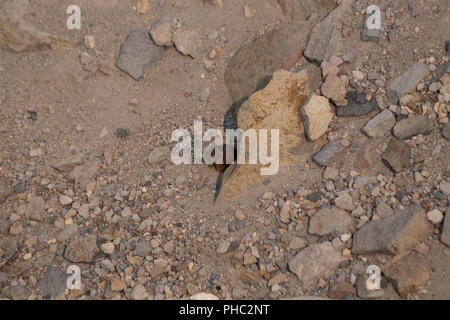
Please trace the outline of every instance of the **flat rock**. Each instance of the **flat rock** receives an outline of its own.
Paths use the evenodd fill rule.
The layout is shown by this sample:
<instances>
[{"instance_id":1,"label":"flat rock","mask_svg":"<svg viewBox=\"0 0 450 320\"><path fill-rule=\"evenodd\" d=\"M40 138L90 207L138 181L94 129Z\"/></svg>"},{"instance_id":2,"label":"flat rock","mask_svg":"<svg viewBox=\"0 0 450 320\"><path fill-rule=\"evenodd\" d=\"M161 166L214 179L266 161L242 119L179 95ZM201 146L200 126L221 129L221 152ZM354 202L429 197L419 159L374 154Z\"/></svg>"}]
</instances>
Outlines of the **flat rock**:
<instances>
[{"instance_id":1,"label":"flat rock","mask_svg":"<svg viewBox=\"0 0 450 320\"><path fill-rule=\"evenodd\" d=\"M172 23L170 19L166 17L161 17L163 18L158 19L152 27L150 33L153 40L157 45L162 46L172 46L173 44L172 39L174 32L172 27Z\"/></svg>"},{"instance_id":2,"label":"flat rock","mask_svg":"<svg viewBox=\"0 0 450 320\"><path fill-rule=\"evenodd\" d=\"M273 73L279 69L289 70L301 59L303 50L306 46L308 39L308 35L312 27L311 22L292 22L278 29L271 30L253 41L241 47L228 64L225 72L224 79L231 96L233 103L246 98L256 91L262 89L269 83Z\"/></svg>"},{"instance_id":3,"label":"flat rock","mask_svg":"<svg viewBox=\"0 0 450 320\"><path fill-rule=\"evenodd\" d=\"M309 41L304 53L310 60L321 62L329 59L332 54L337 54L342 48L342 42L343 38L339 27L346 12L350 12L354 3L354 0L343 0L341 4L327 15L325 19L324 19L315 26L311 32Z\"/></svg>"},{"instance_id":4,"label":"flat rock","mask_svg":"<svg viewBox=\"0 0 450 320\"><path fill-rule=\"evenodd\" d=\"M72 238L79 234L79 230L77 225L73 224L70 225L66 227L56 235L56 239L61 242L63 242Z\"/></svg>"},{"instance_id":5,"label":"flat rock","mask_svg":"<svg viewBox=\"0 0 450 320\"><path fill-rule=\"evenodd\" d=\"M431 133L433 129L433 124L431 120L426 116L414 115L402 120L401 120L395 125L393 133L397 138L402 139L406 139L410 138L419 134L423 134L423 135Z\"/></svg>"},{"instance_id":6,"label":"flat rock","mask_svg":"<svg viewBox=\"0 0 450 320\"><path fill-rule=\"evenodd\" d=\"M164 49L154 44L148 32L142 29L138 29L131 32L124 43L121 47L119 57L115 65L121 70L129 75L136 80L139 80L145 73L147 68L157 61L164 53Z\"/></svg>"},{"instance_id":7,"label":"flat rock","mask_svg":"<svg viewBox=\"0 0 450 320\"><path fill-rule=\"evenodd\" d=\"M313 94L305 104L300 110L300 113L307 137L310 141L316 140L326 133L328 129L329 124L333 117L333 113L329 101L324 97L318 96Z\"/></svg>"},{"instance_id":8,"label":"flat rock","mask_svg":"<svg viewBox=\"0 0 450 320\"><path fill-rule=\"evenodd\" d=\"M336 112L337 116L344 117L351 117L365 115L370 113L378 109L378 105L376 100L374 97L371 101L367 101L367 100L364 94L359 94L356 92L348 92L347 95L348 104L346 106L338 107L336 108Z\"/></svg>"},{"instance_id":9,"label":"flat rock","mask_svg":"<svg viewBox=\"0 0 450 320\"><path fill-rule=\"evenodd\" d=\"M25 210L25 216L30 219L38 221L43 221L45 216L45 202L43 198L39 196L40 197L35 197L31 198Z\"/></svg>"},{"instance_id":10,"label":"flat rock","mask_svg":"<svg viewBox=\"0 0 450 320\"><path fill-rule=\"evenodd\" d=\"M443 226L441 236L441 242L442 242L448 246L450 246L450 207L449 207L446 212Z\"/></svg>"},{"instance_id":11,"label":"flat rock","mask_svg":"<svg viewBox=\"0 0 450 320\"><path fill-rule=\"evenodd\" d=\"M424 210L418 205L394 214L392 217L383 220L371 221L365 225L353 235L352 254L360 254L375 253L379 252L395 254L403 254L414 246L418 241L425 240L431 232L431 226L427 220Z\"/></svg>"},{"instance_id":12,"label":"flat rock","mask_svg":"<svg viewBox=\"0 0 450 320\"><path fill-rule=\"evenodd\" d=\"M443 180L442 182L441 180L439 187L440 191L446 195L446 196L450 196L450 182L449 182L445 180Z\"/></svg>"},{"instance_id":13,"label":"flat rock","mask_svg":"<svg viewBox=\"0 0 450 320\"><path fill-rule=\"evenodd\" d=\"M365 134L373 138L383 136L388 133L389 133L396 123L396 120L393 113L388 109L386 109L380 113L369 121L365 125L361 130Z\"/></svg>"},{"instance_id":14,"label":"flat rock","mask_svg":"<svg viewBox=\"0 0 450 320\"><path fill-rule=\"evenodd\" d=\"M311 218L309 222L309 227L308 231L310 234L319 235L321 236L331 234L337 236L351 229L353 225L353 219L343 210L336 207L330 208L324 208L320 210L315 214Z\"/></svg>"},{"instance_id":15,"label":"flat rock","mask_svg":"<svg viewBox=\"0 0 450 320\"><path fill-rule=\"evenodd\" d=\"M442 128L442 136L445 137L449 142L450 140L450 123L446 123L448 124L444 124Z\"/></svg>"},{"instance_id":16,"label":"flat rock","mask_svg":"<svg viewBox=\"0 0 450 320\"><path fill-rule=\"evenodd\" d=\"M347 91L345 85L345 84L338 76L333 74L329 74L321 88L321 91L324 96L328 98L337 103L342 104L346 97Z\"/></svg>"},{"instance_id":17,"label":"flat rock","mask_svg":"<svg viewBox=\"0 0 450 320\"><path fill-rule=\"evenodd\" d=\"M430 276L428 261L417 254L413 254L399 260L384 270L383 273L387 278L391 279L397 291L403 299L407 299L408 295L414 295L424 288Z\"/></svg>"},{"instance_id":18,"label":"flat rock","mask_svg":"<svg viewBox=\"0 0 450 320\"><path fill-rule=\"evenodd\" d=\"M137 256L146 258L145 257L150 255L152 248L150 241L142 240L136 246L134 250L134 254Z\"/></svg>"},{"instance_id":19,"label":"flat rock","mask_svg":"<svg viewBox=\"0 0 450 320\"><path fill-rule=\"evenodd\" d=\"M414 91L419 83L425 78L429 71L429 69L427 65L418 62L410 66L408 70L404 73L393 80L389 85L387 89L388 93L388 96L393 103L397 103L403 96Z\"/></svg>"},{"instance_id":20,"label":"flat rock","mask_svg":"<svg viewBox=\"0 0 450 320\"><path fill-rule=\"evenodd\" d=\"M69 260L74 263L79 263L83 262L88 263L92 261L96 254L100 251L96 243L96 236L85 236L83 237L78 237L72 240L67 246L65 250L64 256Z\"/></svg>"},{"instance_id":21,"label":"flat rock","mask_svg":"<svg viewBox=\"0 0 450 320\"><path fill-rule=\"evenodd\" d=\"M340 253L335 250L330 242L324 242L320 244L313 244L304 249L288 262L288 264L290 271L297 275L298 279L302 282L305 289L315 285L319 279L331 276L336 270L342 262L347 260Z\"/></svg>"},{"instance_id":22,"label":"flat rock","mask_svg":"<svg viewBox=\"0 0 450 320\"><path fill-rule=\"evenodd\" d=\"M64 159L58 161L53 164L52 167L53 168L61 172L68 172L73 169L73 168L82 164L86 160L85 157L85 153L79 153L71 155L70 156Z\"/></svg>"},{"instance_id":23,"label":"flat rock","mask_svg":"<svg viewBox=\"0 0 450 320\"><path fill-rule=\"evenodd\" d=\"M317 164L321 166L328 166L330 165L339 159L346 151L346 147L345 147L338 141L332 141L328 143L319 151L319 152L313 155L313 161Z\"/></svg>"},{"instance_id":24,"label":"flat rock","mask_svg":"<svg viewBox=\"0 0 450 320\"><path fill-rule=\"evenodd\" d=\"M158 147L151 151L146 160L148 164L156 164L165 160L169 160L171 159L172 145L168 145L164 146Z\"/></svg>"},{"instance_id":25,"label":"flat rock","mask_svg":"<svg viewBox=\"0 0 450 320\"><path fill-rule=\"evenodd\" d=\"M399 173L409 168L410 164L411 154L411 148L406 144L402 141L393 137L382 157L383 160L394 172Z\"/></svg>"},{"instance_id":26,"label":"flat rock","mask_svg":"<svg viewBox=\"0 0 450 320\"><path fill-rule=\"evenodd\" d=\"M290 19L301 20L306 20L312 15L317 15L320 17L324 16L330 11L336 7L336 2L333 0L278 0L278 4L279 3L285 16Z\"/></svg>"},{"instance_id":27,"label":"flat rock","mask_svg":"<svg viewBox=\"0 0 450 320\"><path fill-rule=\"evenodd\" d=\"M83 185L86 185L94 176L100 168L102 163L101 159L96 158L88 161L82 165L76 167L71 171L68 178L78 184L79 183Z\"/></svg>"},{"instance_id":28,"label":"flat rock","mask_svg":"<svg viewBox=\"0 0 450 320\"><path fill-rule=\"evenodd\" d=\"M49 266L43 278L37 283L37 287L40 291L40 295L46 299L51 298L55 298L64 293L66 286L66 282L69 275L63 271L58 268L51 266Z\"/></svg>"},{"instance_id":29,"label":"flat rock","mask_svg":"<svg viewBox=\"0 0 450 320\"><path fill-rule=\"evenodd\" d=\"M377 178L374 176L359 176L354 179L353 188L357 190L370 184L377 184L378 182Z\"/></svg>"},{"instance_id":30,"label":"flat rock","mask_svg":"<svg viewBox=\"0 0 450 320\"><path fill-rule=\"evenodd\" d=\"M191 56L192 58L196 58L200 57L203 47L202 41L198 32L194 30L177 30L174 34L172 40L174 44L178 51L187 56Z\"/></svg>"},{"instance_id":31,"label":"flat rock","mask_svg":"<svg viewBox=\"0 0 450 320\"><path fill-rule=\"evenodd\" d=\"M342 192L338 197L334 199L334 202L336 206L347 211L353 211L355 208L353 201L353 199L349 194L348 192Z\"/></svg>"}]
</instances>

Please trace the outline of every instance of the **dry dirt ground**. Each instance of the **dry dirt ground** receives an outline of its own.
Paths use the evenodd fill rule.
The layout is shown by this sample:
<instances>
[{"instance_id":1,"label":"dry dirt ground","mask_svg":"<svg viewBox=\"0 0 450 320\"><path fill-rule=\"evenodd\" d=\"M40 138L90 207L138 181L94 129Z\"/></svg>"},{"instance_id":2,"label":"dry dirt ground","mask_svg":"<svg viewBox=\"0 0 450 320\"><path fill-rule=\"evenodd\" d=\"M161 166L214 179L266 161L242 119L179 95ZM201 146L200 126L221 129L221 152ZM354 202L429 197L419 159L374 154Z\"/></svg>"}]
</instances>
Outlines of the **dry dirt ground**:
<instances>
[{"instance_id":1,"label":"dry dirt ground","mask_svg":"<svg viewBox=\"0 0 450 320\"><path fill-rule=\"evenodd\" d=\"M407 169L395 174L380 159L392 137L390 133L376 138L368 138L360 129L381 110L357 117L334 117L327 133L315 142L305 142L296 161L281 169L278 175L264 179L235 198L215 203L216 183L220 174L214 167L205 165L173 165L167 156L160 161L146 161L150 153L170 144L172 131L178 128L192 129L194 120L203 120L203 128L223 128L224 118L233 103L224 78L228 63L239 49L269 31L292 22L284 14L277 0L224 0L221 6L198 0L150 0L146 14L136 13L140 1L98 0L23 0L25 12L21 20L38 30L74 42L70 49L11 51L4 42L0 52L0 180L9 195L2 199L0 190L0 299L185 299L200 293L210 293L221 299L279 299L317 296L338 299L450 299L450 248L440 240L446 229L450 229L449 204L450 195L444 187L450 183L450 142L440 132L448 121L449 103L442 92L427 89L434 83L449 81L449 54L445 42L449 40L450 4L448 0L356 0L337 27L343 36L339 57L352 52L353 59L341 65L339 75L346 75L350 81L347 87L378 100L379 109L391 109L398 121L410 115L426 113L434 124L432 130L405 140L413 155ZM436 209L444 218L435 224L425 219L431 232L412 243L404 256L380 252L352 254L352 235L368 220L378 220L376 206L382 197L394 213L418 205L427 213ZM179 18L182 28L199 32L203 48L198 58L182 55L175 47L166 47L161 57L146 70L139 82L115 67L121 46L133 29L149 30L160 17ZM341 191L349 191L354 207L345 213L353 220L348 230L321 235L313 234L308 229L311 217L325 206L333 206ZM315 277L313 285L305 285L303 275L289 263L306 249L328 242L345 259ZM385 94L389 83L419 60L427 65L431 73L420 81L424 88L413 92L420 99L407 107L388 102ZM324 176L325 168L313 162L312 155L326 143L339 138L348 150L329 167L337 169L337 175L331 179ZM365 10L371 4L379 5L385 17L379 42L360 40ZM360 291L368 265L381 266L383 292L369 297ZM66 270L71 264L81 267L82 290L69 290L66 286ZM76 3L82 11L82 30L68 30L66 8ZM426 268L391 270L403 257L417 258ZM102 67L96 72L85 71L79 60L82 53L88 53ZM357 176L376 176L376 181L359 191L351 187ZM221 48L212 68L204 63L213 48ZM290 217L286 220L280 214L286 201L291 201ZM96 49L89 49L83 44L86 35L94 36ZM56 162L83 155L63 168L55 169ZM129 129L125 137L118 137L117 129ZM254 11L251 17L244 14L245 4ZM358 82L355 70L362 71L365 78ZM321 20L313 15L309 21L315 25ZM72 168L80 168L79 176L73 177ZM206 100L201 97L207 87L210 91ZM360 206L363 214L352 212ZM434 112L437 102L441 112Z\"/></svg>"}]
</instances>

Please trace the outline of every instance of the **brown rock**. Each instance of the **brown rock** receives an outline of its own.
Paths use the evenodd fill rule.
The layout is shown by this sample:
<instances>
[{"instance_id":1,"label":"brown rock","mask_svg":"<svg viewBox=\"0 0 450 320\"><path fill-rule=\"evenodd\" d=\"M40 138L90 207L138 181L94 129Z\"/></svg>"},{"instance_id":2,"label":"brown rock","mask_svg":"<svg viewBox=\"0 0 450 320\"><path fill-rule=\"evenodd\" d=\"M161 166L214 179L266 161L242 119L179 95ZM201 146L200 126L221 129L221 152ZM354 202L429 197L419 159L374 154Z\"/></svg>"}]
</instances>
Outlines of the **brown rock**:
<instances>
[{"instance_id":1,"label":"brown rock","mask_svg":"<svg viewBox=\"0 0 450 320\"><path fill-rule=\"evenodd\" d=\"M345 86L345 84L337 75L331 74L329 75L328 75L324 84L322 85L321 90L323 95L337 103L342 104L346 97L347 92Z\"/></svg>"},{"instance_id":2,"label":"brown rock","mask_svg":"<svg viewBox=\"0 0 450 320\"><path fill-rule=\"evenodd\" d=\"M427 220L424 210L419 206L414 206L395 214L389 218L375 221L373 220L365 225L353 235L352 254L362 254L380 252L402 255L414 246L418 241L426 239L431 231L431 226Z\"/></svg>"},{"instance_id":3,"label":"brown rock","mask_svg":"<svg viewBox=\"0 0 450 320\"><path fill-rule=\"evenodd\" d=\"M335 250L330 242L324 242L320 244L314 244L304 249L289 261L289 269L296 274L300 281L302 281L305 288L308 288L315 284L319 279L331 276L336 270L339 264L347 260L340 253Z\"/></svg>"},{"instance_id":4,"label":"brown rock","mask_svg":"<svg viewBox=\"0 0 450 320\"><path fill-rule=\"evenodd\" d=\"M238 111L237 116L237 123L239 128L245 131L248 129L255 129L257 133L259 129L267 129L270 136L270 129L279 129L279 166L285 166L297 160L290 150L306 140L302 137L303 130L301 120L298 111L299 106L304 104L309 94L307 72L305 70L298 73L293 73L286 71L278 71L274 73L271 81L266 88L253 94L242 106ZM245 164L247 165L232 165L225 171L217 201L232 198L262 180L261 169L268 166L263 166L259 164L253 165Z\"/></svg>"},{"instance_id":5,"label":"brown rock","mask_svg":"<svg viewBox=\"0 0 450 320\"><path fill-rule=\"evenodd\" d=\"M412 254L398 261L383 271L384 275L393 281L395 287L402 298L406 299L409 295L413 295L420 291L426 284L430 275L427 260L416 254Z\"/></svg>"},{"instance_id":6,"label":"brown rock","mask_svg":"<svg viewBox=\"0 0 450 320\"><path fill-rule=\"evenodd\" d=\"M65 250L64 256L72 262L77 263L83 262L88 263L92 261L92 260L99 251L99 249L96 243L96 236L86 236L84 237L78 237L72 240L67 246Z\"/></svg>"},{"instance_id":7,"label":"brown rock","mask_svg":"<svg viewBox=\"0 0 450 320\"><path fill-rule=\"evenodd\" d=\"M345 296L350 295L355 296L356 294L356 290L354 286L351 283L347 282L342 282L335 285L330 289L328 293L328 297L332 299L337 299L339 300L344 298Z\"/></svg>"}]
</instances>

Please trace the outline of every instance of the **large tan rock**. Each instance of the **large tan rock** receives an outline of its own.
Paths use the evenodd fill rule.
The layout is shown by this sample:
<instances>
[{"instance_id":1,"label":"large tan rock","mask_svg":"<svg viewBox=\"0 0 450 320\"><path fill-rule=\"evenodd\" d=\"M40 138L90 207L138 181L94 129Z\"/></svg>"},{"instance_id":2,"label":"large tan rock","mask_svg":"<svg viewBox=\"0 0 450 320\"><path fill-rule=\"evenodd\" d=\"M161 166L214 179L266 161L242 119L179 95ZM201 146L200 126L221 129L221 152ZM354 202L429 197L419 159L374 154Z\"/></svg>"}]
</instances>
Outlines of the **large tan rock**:
<instances>
[{"instance_id":1,"label":"large tan rock","mask_svg":"<svg viewBox=\"0 0 450 320\"><path fill-rule=\"evenodd\" d=\"M27 23L23 18L23 17L27 11L29 0L4 0L0 2L0 46L16 52L31 51L57 49L68 49L75 46L73 42L38 30L33 26Z\"/></svg>"},{"instance_id":2,"label":"large tan rock","mask_svg":"<svg viewBox=\"0 0 450 320\"><path fill-rule=\"evenodd\" d=\"M293 149L306 141L301 119L299 115L299 109L305 102L309 94L308 74L306 70L297 73L281 70L274 73L271 81L266 88L255 93L241 106L237 112L237 127L243 130L254 129L258 132L259 129L268 129L268 152L270 152L271 140L270 129L279 129L279 163L280 167L287 165L295 161L295 155L291 153ZM265 166L259 164L253 165L246 164L241 166L236 164L229 167L225 172L217 199L219 201L236 196L249 187L261 181L264 177L259 170ZM249 146L247 145L246 151L248 152Z\"/></svg>"}]
</instances>

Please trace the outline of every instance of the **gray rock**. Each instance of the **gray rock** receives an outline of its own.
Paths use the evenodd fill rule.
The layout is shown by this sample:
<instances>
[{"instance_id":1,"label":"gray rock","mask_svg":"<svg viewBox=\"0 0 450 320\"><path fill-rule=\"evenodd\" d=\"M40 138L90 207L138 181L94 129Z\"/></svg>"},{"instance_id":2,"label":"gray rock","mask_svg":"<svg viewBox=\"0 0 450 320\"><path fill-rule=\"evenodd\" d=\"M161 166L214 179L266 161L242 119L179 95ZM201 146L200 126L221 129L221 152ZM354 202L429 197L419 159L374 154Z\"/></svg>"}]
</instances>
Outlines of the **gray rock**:
<instances>
[{"instance_id":1,"label":"gray rock","mask_svg":"<svg viewBox=\"0 0 450 320\"><path fill-rule=\"evenodd\" d=\"M150 241L145 240L141 240L136 246L134 250L134 254L137 256L144 257L149 256L151 253L152 247Z\"/></svg>"},{"instance_id":2,"label":"gray rock","mask_svg":"<svg viewBox=\"0 0 450 320\"><path fill-rule=\"evenodd\" d=\"M233 101L236 102L249 96L254 92L264 88L269 82L274 71L281 69L291 69L301 57L301 53L306 46L309 32L312 27L310 22L292 22L278 29L273 30L266 33L255 40L241 47L230 61L225 72L224 79ZM320 71L318 71L320 79L321 83Z\"/></svg>"},{"instance_id":3,"label":"gray rock","mask_svg":"<svg viewBox=\"0 0 450 320\"><path fill-rule=\"evenodd\" d=\"M319 235L321 236L331 234L335 236L339 235L351 229L353 225L353 219L343 210L336 207L330 208L324 208L320 210L315 214L311 218L309 222L309 227L308 231L310 234Z\"/></svg>"},{"instance_id":4,"label":"gray rock","mask_svg":"<svg viewBox=\"0 0 450 320\"><path fill-rule=\"evenodd\" d=\"M82 165L76 167L71 171L68 178L78 184L86 185L90 180L97 172L100 168L102 163L100 159L96 158L88 161Z\"/></svg>"},{"instance_id":5,"label":"gray rock","mask_svg":"<svg viewBox=\"0 0 450 320\"><path fill-rule=\"evenodd\" d=\"M426 116L414 115L399 121L395 126L393 131L395 136L400 139L406 139L410 138L419 134L423 134L423 135L431 133L433 129L433 124L431 120Z\"/></svg>"},{"instance_id":6,"label":"gray rock","mask_svg":"<svg viewBox=\"0 0 450 320\"><path fill-rule=\"evenodd\" d=\"M443 226L441 236L441 242L442 242L448 246L450 247L450 207L449 207L446 212Z\"/></svg>"},{"instance_id":7,"label":"gray rock","mask_svg":"<svg viewBox=\"0 0 450 320\"><path fill-rule=\"evenodd\" d=\"M325 170L323 175L324 179L334 180L335 182L339 176L339 171L336 169L332 167L327 167Z\"/></svg>"},{"instance_id":8,"label":"gray rock","mask_svg":"<svg viewBox=\"0 0 450 320\"><path fill-rule=\"evenodd\" d=\"M306 239L299 237L295 237L289 241L289 249L294 250L299 250L304 248L308 245L308 241Z\"/></svg>"},{"instance_id":9,"label":"gray rock","mask_svg":"<svg viewBox=\"0 0 450 320\"><path fill-rule=\"evenodd\" d=\"M332 54L337 54L342 48L342 35L339 26L342 22L342 19L346 12L351 10L355 0L343 0L341 4L335 9L324 19L315 26L311 32L309 41L304 54L311 60L321 62L329 59Z\"/></svg>"},{"instance_id":10,"label":"gray rock","mask_svg":"<svg viewBox=\"0 0 450 320\"><path fill-rule=\"evenodd\" d=\"M290 19L301 20L307 20L311 15L316 14L320 17L325 16L328 12L336 7L336 2L333 0L278 0L278 4L279 3L285 16Z\"/></svg>"},{"instance_id":11,"label":"gray rock","mask_svg":"<svg viewBox=\"0 0 450 320\"><path fill-rule=\"evenodd\" d=\"M331 242L324 242L320 244L313 244L304 249L288 262L288 266L290 271L297 275L298 279L302 282L305 289L315 285L318 280L322 278L327 278L333 274L342 262L347 260L338 252L332 246Z\"/></svg>"},{"instance_id":12,"label":"gray rock","mask_svg":"<svg viewBox=\"0 0 450 320\"><path fill-rule=\"evenodd\" d=\"M30 219L38 221L42 221L44 220L45 212L45 202L43 198L41 197L35 197L31 198L25 210L25 216Z\"/></svg>"},{"instance_id":13,"label":"gray rock","mask_svg":"<svg viewBox=\"0 0 450 320\"><path fill-rule=\"evenodd\" d=\"M362 254L380 252L395 254L401 254L410 249L419 241L426 239L430 233L432 228L428 221L424 210L419 206L414 206L395 214L391 217L383 220L371 221L365 225L353 235L352 253L357 254Z\"/></svg>"},{"instance_id":14,"label":"gray rock","mask_svg":"<svg viewBox=\"0 0 450 320\"><path fill-rule=\"evenodd\" d=\"M156 164L165 160L169 160L171 159L172 145L167 145L165 146L157 147L151 151L147 158L147 163L150 164Z\"/></svg>"},{"instance_id":15,"label":"gray rock","mask_svg":"<svg viewBox=\"0 0 450 320\"><path fill-rule=\"evenodd\" d=\"M31 294L31 292L27 287L20 285L14 285L9 287L5 290L5 294L9 299L16 300L25 300L29 298Z\"/></svg>"},{"instance_id":16,"label":"gray rock","mask_svg":"<svg viewBox=\"0 0 450 320\"><path fill-rule=\"evenodd\" d=\"M359 176L357 177L356 177L353 184L353 188L357 190L370 184L375 184L379 182L375 176Z\"/></svg>"},{"instance_id":17,"label":"gray rock","mask_svg":"<svg viewBox=\"0 0 450 320\"><path fill-rule=\"evenodd\" d=\"M96 254L100 251L97 245L95 236L85 236L83 237L77 237L70 242L67 246L64 253L65 258L72 262L77 263L83 262L88 263L92 261Z\"/></svg>"},{"instance_id":18,"label":"gray rock","mask_svg":"<svg viewBox=\"0 0 450 320\"><path fill-rule=\"evenodd\" d=\"M37 283L37 287L40 291L40 295L46 299L51 298L55 298L65 292L66 286L66 282L69 275L63 271L58 268L51 266L49 266L43 278Z\"/></svg>"},{"instance_id":19,"label":"gray rock","mask_svg":"<svg viewBox=\"0 0 450 320\"><path fill-rule=\"evenodd\" d=\"M380 203L376 206L376 214L380 217L384 219L389 217L393 215L394 212L391 207L384 202Z\"/></svg>"},{"instance_id":20,"label":"gray rock","mask_svg":"<svg viewBox=\"0 0 450 320\"><path fill-rule=\"evenodd\" d=\"M373 138L382 136L388 133L393 128L396 123L395 118L393 114L389 109L386 109L380 113L369 121L365 125L362 129L362 132L369 136Z\"/></svg>"},{"instance_id":21,"label":"gray rock","mask_svg":"<svg viewBox=\"0 0 450 320\"><path fill-rule=\"evenodd\" d=\"M348 192L342 192L338 197L334 199L335 205L338 207L347 211L352 211L356 208L355 207L353 203L353 199L349 194Z\"/></svg>"},{"instance_id":22,"label":"gray rock","mask_svg":"<svg viewBox=\"0 0 450 320\"><path fill-rule=\"evenodd\" d=\"M227 252L230 246L230 242L228 241L224 241L220 243L217 248L216 252L219 254L223 254Z\"/></svg>"},{"instance_id":23,"label":"gray rock","mask_svg":"<svg viewBox=\"0 0 450 320\"><path fill-rule=\"evenodd\" d=\"M450 182L448 182L444 180L442 181L441 182L439 186L440 191L446 195L446 196L450 196Z\"/></svg>"},{"instance_id":24,"label":"gray rock","mask_svg":"<svg viewBox=\"0 0 450 320\"><path fill-rule=\"evenodd\" d=\"M348 104L345 106L336 108L336 112L337 116L344 117L351 117L365 115L370 113L378 109L378 105L376 100L374 97L371 101L367 101L367 100L364 94L359 94L356 92L348 92L347 96Z\"/></svg>"},{"instance_id":25,"label":"gray rock","mask_svg":"<svg viewBox=\"0 0 450 320\"><path fill-rule=\"evenodd\" d=\"M343 155L346 151L346 147L345 147L338 141L332 141L327 144L317 153L313 155L313 161L317 164L323 166L328 166L330 165Z\"/></svg>"},{"instance_id":26,"label":"gray rock","mask_svg":"<svg viewBox=\"0 0 450 320\"><path fill-rule=\"evenodd\" d=\"M68 157L62 160L60 160L53 164L52 167L53 168L59 171L63 172L67 172L71 170L75 167L80 165L84 162L86 154L82 153L76 153L78 154L71 155Z\"/></svg>"},{"instance_id":27,"label":"gray rock","mask_svg":"<svg viewBox=\"0 0 450 320\"><path fill-rule=\"evenodd\" d=\"M63 230L56 235L56 239L61 242L63 242L70 239L74 237L79 234L78 226L75 224L71 224L63 229Z\"/></svg>"},{"instance_id":28,"label":"gray rock","mask_svg":"<svg viewBox=\"0 0 450 320\"><path fill-rule=\"evenodd\" d=\"M144 74L147 68L157 61L164 53L164 49L154 44L149 34L146 30L138 29L131 32L122 46L120 50L120 54L116 64L119 69L128 74L136 80L139 80Z\"/></svg>"},{"instance_id":29,"label":"gray rock","mask_svg":"<svg viewBox=\"0 0 450 320\"><path fill-rule=\"evenodd\" d=\"M405 170L410 167L411 152L411 148L402 141L395 138L393 138L389 144L386 150L382 156L383 161L395 172L397 173L401 172Z\"/></svg>"},{"instance_id":30,"label":"gray rock","mask_svg":"<svg viewBox=\"0 0 450 320\"><path fill-rule=\"evenodd\" d=\"M442 136L446 138L446 139L450 141L450 123L446 123L448 124L444 124L442 128ZM0 201L1 203L1 199Z\"/></svg>"},{"instance_id":31,"label":"gray rock","mask_svg":"<svg viewBox=\"0 0 450 320\"><path fill-rule=\"evenodd\" d=\"M391 101L395 104L399 101L400 98L411 92L415 90L420 81L422 81L428 73L429 69L427 65L420 63L415 63L403 74L399 76L392 81L388 87L388 96Z\"/></svg>"}]
</instances>

